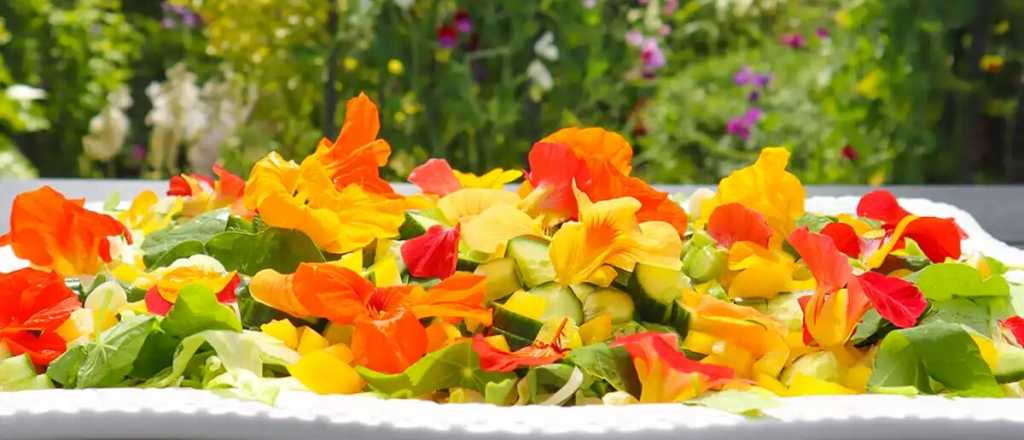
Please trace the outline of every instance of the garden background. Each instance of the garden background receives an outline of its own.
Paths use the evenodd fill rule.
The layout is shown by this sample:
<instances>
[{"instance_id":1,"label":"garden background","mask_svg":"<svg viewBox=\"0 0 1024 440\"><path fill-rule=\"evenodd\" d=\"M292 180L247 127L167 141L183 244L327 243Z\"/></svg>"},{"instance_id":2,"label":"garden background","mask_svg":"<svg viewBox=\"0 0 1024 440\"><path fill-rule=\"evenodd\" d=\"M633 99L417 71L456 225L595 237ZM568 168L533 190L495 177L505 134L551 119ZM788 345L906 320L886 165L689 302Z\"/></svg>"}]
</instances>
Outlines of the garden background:
<instances>
[{"instance_id":1,"label":"garden background","mask_svg":"<svg viewBox=\"0 0 1024 440\"><path fill-rule=\"evenodd\" d=\"M244 176L253 161L273 149L292 159L310 153L321 136L336 137L346 99L364 91L380 105L384 136L394 148L387 176L398 181L427 157L445 157L458 169L478 172L495 167L517 168L532 142L563 126L599 125L623 132L635 146L637 174L661 183L712 182L753 158L762 145L784 145L795 152L791 167L807 183L973 183L1024 182L1024 3L1018 0L854 0L834 1L738 0L170 0L4 0L0 2L0 177L58 176L163 178L183 170L207 173L216 160Z\"/></svg>"}]
</instances>

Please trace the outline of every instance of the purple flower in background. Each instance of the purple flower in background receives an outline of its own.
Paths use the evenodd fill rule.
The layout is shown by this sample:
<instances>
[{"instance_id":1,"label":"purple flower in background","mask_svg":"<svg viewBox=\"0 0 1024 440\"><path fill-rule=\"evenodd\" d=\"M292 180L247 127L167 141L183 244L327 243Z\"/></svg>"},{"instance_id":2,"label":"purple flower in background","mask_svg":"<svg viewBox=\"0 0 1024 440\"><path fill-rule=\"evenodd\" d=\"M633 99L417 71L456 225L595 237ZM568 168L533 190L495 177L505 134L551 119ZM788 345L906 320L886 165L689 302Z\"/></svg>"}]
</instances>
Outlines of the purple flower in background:
<instances>
[{"instance_id":1,"label":"purple flower in background","mask_svg":"<svg viewBox=\"0 0 1024 440\"><path fill-rule=\"evenodd\" d=\"M828 39L830 36L830 32L827 28L823 27L817 27L815 31L815 34L821 39Z\"/></svg>"},{"instance_id":2,"label":"purple flower in background","mask_svg":"<svg viewBox=\"0 0 1024 440\"><path fill-rule=\"evenodd\" d=\"M197 27L200 23L200 18L194 11L184 6L173 5L165 1L161 5L164 16L161 20L161 26L165 28L171 28L176 27L178 23L188 28Z\"/></svg>"},{"instance_id":3,"label":"purple flower in background","mask_svg":"<svg viewBox=\"0 0 1024 440\"><path fill-rule=\"evenodd\" d=\"M737 136L744 140L749 139L751 129L758 121L763 113L758 107L753 107L741 116L730 119L727 123L726 129L729 134Z\"/></svg>"},{"instance_id":4,"label":"purple flower in background","mask_svg":"<svg viewBox=\"0 0 1024 440\"><path fill-rule=\"evenodd\" d=\"M635 47L639 47L643 45L644 41L644 37L642 33L636 30L631 30L626 32L624 37L626 42L631 46Z\"/></svg>"},{"instance_id":5,"label":"purple flower in background","mask_svg":"<svg viewBox=\"0 0 1024 440\"><path fill-rule=\"evenodd\" d=\"M464 10L460 10L455 14L453 19L455 28L459 33L468 33L472 32L473 28L473 22L468 12Z\"/></svg>"},{"instance_id":6,"label":"purple flower in background","mask_svg":"<svg viewBox=\"0 0 1024 440\"><path fill-rule=\"evenodd\" d=\"M794 49L802 49L806 44L806 39L802 34L798 33L794 33L790 34L786 34L780 37L780 42Z\"/></svg>"},{"instance_id":7,"label":"purple flower in background","mask_svg":"<svg viewBox=\"0 0 1024 440\"><path fill-rule=\"evenodd\" d=\"M458 30L452 25L445 25L437 29L437 41L440 46L450 49L456 46L458 38Z\"/></svg>"},{"instance_id":8,"label":"purple flower in background","mask_svg":"<svg viewBox=\"0 0 1024 440\"><path fill-rule=\"evenodd\" d=\"M768 73L758 73L754 71L748 66L745 65L735 74L733 79L735 84L740 86L749 85L761 88L766 87L770 82L772 78L772 75Z\"/></svg>"},{"instance_id":9,"label":"purple flower in background","mask_svg":"<svg viewBox=\"0 0 1024 440\"><path fill-rule=\"evenodd\" d=\"M656 39L648 38L644 43L641 51L641 55L645 68L652 70L661 68L666 64L666 60L662 51Z\"/></svg>"},{"instance_id":10,"label":"purple flower in background","mask_svg":"<svg viewBox=\"0 0 1024 440\"><path fill-rule=\"evenodd\" d=\"M753 102L755 102L759 100L760 94L761 93L756 90L752 90L748 95L748 101Z\"/></svg>"},{"instance_id":11,"label":"purple flower in background","mask_svg":"<svg viewBox=\"0 0 1024 440\"><path fill-rule=\"evenodd\" d=\"M131 149L131 156L133 160L142 162L141 161L145 159L147 151L145 146L141 144L134 144Z\"/></svg>"}]
</instances>

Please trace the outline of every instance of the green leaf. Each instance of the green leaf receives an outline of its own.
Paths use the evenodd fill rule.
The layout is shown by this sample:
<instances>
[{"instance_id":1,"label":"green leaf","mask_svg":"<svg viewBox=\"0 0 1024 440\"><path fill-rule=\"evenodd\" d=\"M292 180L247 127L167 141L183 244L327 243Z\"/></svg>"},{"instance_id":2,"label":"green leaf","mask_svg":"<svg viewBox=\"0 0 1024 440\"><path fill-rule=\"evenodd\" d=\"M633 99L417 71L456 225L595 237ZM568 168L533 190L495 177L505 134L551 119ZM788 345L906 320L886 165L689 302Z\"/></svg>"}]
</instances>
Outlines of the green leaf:
<instances>
[{"instance_id":1,"label":"green leaf","mask_svg":"<svg viewBox=\"0 0 1024 440\"><path fill-rule=\"evenodd\" d=\"M497 382L516 377L513 373L505 373L487 372L480 370L478 357L467 342L452 345L428 354L406 369L403 373L391 374L380 373L360 366L356 368L359 373L373 389L391 397L408 398L429 394L438 390L455 387L469 388L481 393L485 392L486 383Z\"/></svg>"},{"instance_id":2,"label":"green leaf","mask_svg":"<svg viewBox=\"0 0 1024 440\"><path fill-rule=\"evenodd\" d=\"M966 298L954 298L947 301L932 301L928 313L921 321L921 325L933 322L944 322L954 324L963 324L986 336L991 334L989 305L981 303L987 298L980 298L976 301Z\"/></svg>"},{"instance_id":3,"label":"green leaf","mask_svg":"<svg viewBox=\"0 0 1024 440\"><path fill-rule=\"evenodd\" d=\"M296 387L297 381L292 378L269 378L261 377L246 370L231 370L217 376L204 385L204 388L222 396L238 399L258 401L270 405L274 404L277 397L283 389L301 389L301 385Z\"/></svg>"},{"instance_id":4,"label":"green leaf","mask_svg":"<svg viewBox=\"0 0 1024 440\"><path fill-rule=\"evenodd\" d=\"M206 244L206 252L218 260L229 270L236 270L247 275L252 275L263 269L273 269L282 273L293 273L301 262L325 262L324 256L310 238L301 232L294 230L271 228L257 233L234 231L222 232L211 238Z\"/></svg>"},{"instance_id":5,"label":"green leaf","mask_svg":"<svg viewBox=\"0 0 1024 440\"><path fill-rule=\"evenodd\" d=\"M812 232L819 232L830 223L835 222L837 218L828 216L810 213L806 213L796 220L796 227L807 227Z\"/></svg>"},{"instance_id":6,"label":"green leaf","mask_svg":"<svg viewBox=\"0 0 1024 440\"><path fill-rule=\"evenodd\" d=\"M187 286L181 290L173 306L161 325L162 329L170 336L185 337L206 330L230 330L238 332L243 331L239 318L230 307L218 302L215 293L201 285L193 284Z\"/></svg>"},{"instance_id":7,"label":"green leaf","mask_svg":"<svg viewBox=\"0 0 1024 440\"><path fill-rule=\"evenodd\" d=\"M888 333L897 328L892 323L885 319L873 308L867 311L857 326L854 334L851 338L851 342L857 347L861 347L872 344L885 337Z\"/></svg>"},{"instance_id":8,"label":"green leaf","mask_svg":"<svg viewBox=\"0 0 1024 440\"><path fill-rule=\"evenodd\" d=\"M50 365L47 374L50 378L68 388L106 387L120 385L132 369L142 346L147 338L156 329L154 317L141 315L127 318L101 333L96 340L72 347Z\"/></svg>"},{"instance_id":9,"label":"green leaf","mask_svg":"<svg viewBox=\"0 0 1024 440\"><path fill-rule=\"evenodd\" d=\"M621 347L612 348L604 343L596 343L572 350L566 358L567 362L577 366L587 375L604 380L617 390L627 392L635 396L640 396L640 383L631 358L626 350Z\"/></svg>"},{"instance_id":10,"label":"green leaf","mask_svg":"<svg viewBox=\"0 0 1024 440\"><path fill-rule=\"evenodd\" d=\"M982 358L978 347L966 330L959 325L943 322L935 322L892 332L883 340L876 359L875 369L869 382L869 387L889 387L912 386L924 392L930 392L923 378L924 374L960 396L977 397L1002 397L1003 393L988 366Z\"/></svg>"},{"instance_id":11,"label":"green leaf","mask_svg":"<svg viewBox=\"0 0 1024 440\"><path fill-rule=\"evenodd\" d=\"M277 339L261 333L249 331L239 332L220 330L207 330L190 336L183 339L175 352L171 367L144 383L144 387L163 387L174 386L185 372L191 360L204 344L208 344L216 354L227 371L246 371L262 377L264 365L274 365L287 366L300 360L298 353L290 349Z\"/></svg>"},{"instance_id":12,"label":"green leaf","mask_svg":"<svg viewBox=\"0 0 1024 440\"><path fill-rule=\"evenodd\" d=\"M553 393L564 386L573 372L575 367L565 364L549 364L530 368L526 375L517 385L517 389L519 394L517 404L530 403L540 403L547 399L547 394ZM590 385L593 381L585 381L581 388L585 388Z\"/></svg>"},{"instance_id":13,"label":"green leaf","mask_svg":"<svg viewBox=\"0 0 1024 440\"><path fill-rule=\"evenodd\" d=\"M141 246L141 250L147 267L154 267L155 262L159 261L162 255L170 251L183 242L193 240L204 244L215 235L225 231L229 214L227 209L221 209L202 214L184 223L178 224L150 234L146 237Z\"/></svg>"},{"instance_id":14,"label":"green leaf","mask_svg":"<svg viewBox=\"0 0 1024 440\"><path fill-rule=\"evenodd\" d=\"M913 278L915 283L927 299L944 301L951 299L955 296L968 297L1005 296L1009 294L1009 286L1004 278L997 274L983 280L980 273L972 267L961 263L943 263L928 266L914 274Z\"/></svg>"},{"instance_id":15,"label":"green leaf","mask_svg":"<svg viewBox=\"0 0 1024 440\"><path fill-rule=\"evenodd\" d=\"M749 390L727 390L714 393L698 399L691 400L686 403L720 410L749 417L759 417L764 416L763 410L777 407L782 404L775 395L763 389L753 388Z\"/></svg>"},{"instance_id":16,"label":"green leaf","mask_svg":"<svg viewBox=\"0 0 1024 440\"><path fill-rule=\"evenodd\" d=\"M187 258L194 255L206 253L206 249L203 243L197 240L187 240L179 243L169 250L163 253L154 261L146 266L151 269L168 266L176 260L182 258Z\"/></svg>"}]
</instances>

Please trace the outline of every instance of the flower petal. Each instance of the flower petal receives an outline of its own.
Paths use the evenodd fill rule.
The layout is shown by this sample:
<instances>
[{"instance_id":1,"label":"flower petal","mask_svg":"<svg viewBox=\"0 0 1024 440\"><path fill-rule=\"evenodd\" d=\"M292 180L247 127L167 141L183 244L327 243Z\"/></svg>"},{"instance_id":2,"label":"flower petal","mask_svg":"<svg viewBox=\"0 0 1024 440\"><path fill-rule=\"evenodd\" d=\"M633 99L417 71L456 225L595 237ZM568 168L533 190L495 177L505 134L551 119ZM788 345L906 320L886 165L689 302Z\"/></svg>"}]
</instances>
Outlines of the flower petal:
<instances>
[{"instance_id":1,"label":"flower petal","mask_svg":"<svg viewBox=\"0 0 1024 440\"><path fill-rule=\"evenodd\" d=\"M460 223L482 213L488 208L500 205L515 206L521 201L517 194L498 189L464 188L444 196L437 202L437 206L447 220L452 224Z\"/></svg>"},{"instance_id":2,"label":"flower petal","mask_svg":"<svg viewBox=\"0 0 1024 440\"><path fill-rule=\"evenodd\" d=\"M846 255L840 252L830 237L824 235L811 232L805 227L793 231L787 240L799 254L817 282L817 292L833 292L845 286L852 276L852 270Z\"/></svg>"},{"instance_id":3,"label":"flower petal","mask_svg":"<svg viewBox=\"0 0 1024 440\"><path fill-rule=\"evenodd\" d=\"M886 190L879 189L867 193L863 195L857 205L856 212L858 216L879 220L887 224L895 224L911 213L902 208L893 194Z\"/></svg>"},{"instance_id":4,"label":"flower petal","mask_svg":"<svg viewBox=\"0 0 1024 440\"><path fill-rule=\"evenodd\" d=\"M833 242L838 249L849 257L855 259L859 257L861 252L861 247L860 240L855 230L851 225L844 223L829 223L821 230L821 234L832 238Z\"/></svg>"},{"instance_id":5,"label":"flower petal","mask_svg":"<svg viewBox=\"0 0 1024 440\"><path fill-rule=\"evenodd\" d=\"M601 163L607 163L625 175L629 175L631 170L631 163L633 152L629 143L620 134L598 127L589 127L585 128L573 127L559 130L541 140L542 143L555 143L567 145L577 156L585 159L588 163L588 167L595 168L590 164Z\"/></svg>"},{"instance_id":6,"label":"flower petal","mask_svg":"<svg viewBox=\"0 0 1024 440\"><path fill-rule=\"evenodd\" d=\"M527 346L514 352L499 349L491 345L482 334L478 334L473 337L472 347L479 357L481 370L491 372L510 372L522 367L528 367L552 364L562 359L565 356L552 348L542 348L532 345Z\"/></svg>"},{"instance_id":7,"label":"flower petal","mask_svg":"<svg viewBox=\"0 0 1024 440\"><path fill-rule=\"evenodd\" d=\"M775 232L782 236L787 236L795 227L795 221L804 214L805 191L797 177L786 171L790 153L783 148L769 147L762 150L755 164L738 170L721 180L713 203L718 205L735 202L760 213ZM701 208L702 223L706 223L713 210Z\"/></svg>"},{"instance_id":8,"label":"flower petal","mask_svg":"<svg viewBox=\"0 0 1024 440\"><path fill-rule=\"evenodd\" d=\"M866 272L856 278L862 289L880 315L900 328L908 328L915 325L928 304L920 290L910 282L899 278L887 276L876 272Z\"/></svg>"},{"instance_id":9,"label":"flower petal","mask_svg":"<svg viewBox=\"0 0 1024 440\"><path fill-rule=\"evenodd\" d=\"M1016 342L1019 346L1024 346L1024 317L1018 316L1013 316L998 322L1002 327L1010 331Z\"/></svg>"},{"instance_id":10,"label":"flower petal","mask_svg":"<svg viewBox=\"0 0 1024 440\"><path fill-rule=\"evenodd\" d=\"M403 307L387 312L376 318L361 316L355 320L351 346L355 363L381 373L400 373L419 359L425 354L428 340L425 328L413 314Z\"/></svg>"},{"instance_id":11,"label":"flower petal","mask_svg":"<svg viewBox=\"0 0 1024 440\"><path fill-rule=\"evenodd\" d=\"M577 212L576 198L573 192L573 185L582 188L589 188L591 181L591 175L584 160L579 157L567 145L556 143L537 142L531 149L528 156L530 170L526 176L528 181L536 191L543 191L543 197L536 206L541 210L564 217L574 218Z\"/></svg>"},{"instance_id":12,"label":"flower petal","mask_svg":"<svg viewBox=\"0 0 1024 440\"><path fill-rule=\"evenodd\" d=\"M325 317L338 324L349 324L366 311L365 303L374 295L376 288L367 280L354 271L327 263L301 263L297 269L292 280L293 292L298 303L313 316Z\"/></svg>"},{"instance_id":13,"label":"flower petal","mask_svg":"<svg viewBox=\"0 0 1024 440\"><path fill-rule=\"evenodd\" d=\"M427 290L419 289L413 289L403 303L409 308L416 317L420 319L431 317L448 318L462 318L471 319L489 326L493 318L490 309L484 307L484 301L486 290L486 277L462 272L458 272Z\"/></svg>"},{"instance_id":14,"label":"flower petal","mask_svg":"<svg viewBox=\"0 0 1024 440\"><path fill-rule=\"evenodd\" d=\"M729 203L716 207L708 221L707 231L718 243L726 248L730 248L735 241L748 241L767 248L772 234L772 230L762 215L737 203Z\"/></svg>"},{"instance_id":15,"label":"flower petal","mask_svg":"<svg viewBox=\"0 0 1024 440\"><path fill-rule=\"evenodd\" d=\"M461 228L461 237L465 244L472 250L490 254L494 253L509 240L518 236L526 235L542 237L543 232L539 223L522 211L510 205L496 205L487 208L479 214L463 222Z\"/></svg>"},{"instance_id":16,"label":"flower petal","mask_svg":"<svg viewBox=\"0 0 1024 440\"><path fill-rule=\"evenodd\" d=\"M402 244L401 249L402 258L408 268L410 275L419 278L446 278L455 272L458 255L458 248L460 232L458 225L454 228L446 228L440 225L434 225L424 234L406 241Z\"/></svg>"},{"instance_id":17,"label":"flower petal","mask_svg":"<svg viewBox=\"0 0 1024 440\"><path fill-rule=\"evenodd\" d=\"M458 190L462 187L453 170L446 160L433 158L412 170L407 180L416 185L424 193L442 196Z\"/></svg>"}]
</instances>

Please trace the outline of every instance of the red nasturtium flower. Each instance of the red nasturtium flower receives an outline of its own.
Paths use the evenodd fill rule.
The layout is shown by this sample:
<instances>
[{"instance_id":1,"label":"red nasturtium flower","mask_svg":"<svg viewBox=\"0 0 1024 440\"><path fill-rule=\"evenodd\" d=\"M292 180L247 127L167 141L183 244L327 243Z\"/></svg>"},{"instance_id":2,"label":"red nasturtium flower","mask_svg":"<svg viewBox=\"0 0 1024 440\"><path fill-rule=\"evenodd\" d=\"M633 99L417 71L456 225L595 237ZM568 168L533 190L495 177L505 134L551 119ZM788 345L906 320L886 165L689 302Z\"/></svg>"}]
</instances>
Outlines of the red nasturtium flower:
<instances>
[{"instance_id":1,"label":"red nasturtium flower","mask_svg":"<svg viewBox=\"0 0 1024 440\"><path fill-rule=\"evenodd\" d=\"M861 251L860 238L858 237L854 228L848 224L835 222L827 225L821 230L821 234L828 236L832 239L837 248L842 252L851 258L859 258Z\"/></svg>"},{"instance_id":2,"label":"red nasturtium flower","mask_svg":"<svg viewBox=\"0 0 1024 440\"><path fill-rule=\"evenodd\" d=\"M443 159L431 158L419 166L413 169L407 180L420 188L423 193L443 196L461 188L462 186L448 162Z\"/></svg>"},{"instance_id":3,"label":"red nasturtium flower","mask_svg":"<svg viewBox=\"0 0 1024 440\"><path fill-rule=\"evenodd\" d=\"M1016 343L1021 346L1024 346L1024 317L1018 316L1013 316L999 322L1000 326L1010 332L1014 338Z\"/></svg>"},{"instance_id":4,"label":"red nasturtium flower","mask_svg":"<svg viewBox=\"0 0 1024 440\"><path fill-rule=\"evenodd\" d=\"M23 269L10 273L0 273L0 345L4 345L14 354L27 353L35 365L46 366L66 350L66 342L54 332L69 316L73 311L81 307L78 297L65 285L62 277L54 272L44 272L33 269Z\"/></svg>"},{"instance_id":5,"label":"red nasturtium flower","mask_svg":"<svg viewBox=\"0 0 1024 440\"><path fill-rule=\"evenodd\" d=\"M688 359L679 349L678 335L674 333L662 333L646 332L617 338L610 346L615 347L624 347L631 356L641 384L640 402L645 403L670 402L678 402L695 396L734 377L736 373L730 368L716 365L706 364Z\"/></svg>"},{"instance_id":6,"label":"red nasturtium flower","mask_svg":"<svg viewBox=\"0 0 1024 440\"><path fill-rule=\"evenodd\" d=\"M536 206L541 211L568 218L576 218L578 211L576 200L573 190L573 185L585 191L591 184L591 175L584 161L575 154L567 145L556 143L539 142L534 144L528 155L528 160L530 171L525 175L529 184L533 189L531 196L540 196L539 202Z\"/></svg>"},{"instance_id":7,"label":"red nasturtium flower","mask_svg":"<svg viewBox=\"0 0 1024 440\"><path fill-rule=\"evenodd\" d=\"M491 323L491 311L483 306L485 287L485 277L459 272L427 290L415 285L377 287L352 270L327 263L302 263L293 275L283 275L271 270L260 271L252 280L250 291L255 299L292 315L324 317L337 324L354 326L351 345L355 363L380 372L399 373L426 354L428 342L426 330L419 320L426 318L458 319L469 318L487 325Z\"/></svg>"},{"instance_id":8,"label":"red nasturtium flower","mask_svg":"<svg viewBox=\"0 0 1024 440\"><path fill-rule=\"evenodd\" d=\"M726 248L730 248L734 242L746 241L755 243L763 247L768 248L773 231L761 214L738 203L729 203L715 208L708 220L707 231L718 243Z\"/></svg>"},{"instance_id":9,"label":"red nasturtium flower","mask_svg":"<svg viewBox=\"0 0 1024 440\"><path fill-rule=\"evenodd\" d=\"M512 352L497 348L490 344L482 334L475 335L471 346L479 358L480 366L483 371L496 372L510 372L522 367L546 365L554 363L562 359L569 350L562 347L559 342L568 319L563 319L559 327L554 333L550 342L536 341L532 344Z\"/></svg>"},{"instance_id":10,"label":"red nasturtium flower","mask_svg":"<svg viewBox=\"0 0 1024 440\"><path fill-rule=\"evenodd\" d=\"M403 260L408 268L410 275L419 278L446 278L454 274L457 265L460 230L459 224L454 228L445 228L440 225L434 225L424 234L406 241L401 245L401 252Z\"/></svg>"},{"instance_id":11,"label":"red nasturtium flower","mask_svg":"<svg viewBox=\"0 0 1024 440\"><path fill-rule=\"evenodd\" d=\"M14 199L11 216L11 229L9 233L0 237L0 246L10 245L17 257L30 261L37 266L50 268L63 275L95 274L104 262L111 262L109 237L123 236L131 244L131 235L125 226L112 217L86 210L82 199L69 200L48 185L36 190L20 194Z\"/></svg>"},{"instance_id":12,"label":"red nasturtium flower","mask_svg":"<svg viewBox=\"0 0 1024 440\"><path fill-rule=\"evenodd\" d=\"M816 280L817 286L815 294L800 298L800 304L804 311L804 323L805 339L808 343L812 341L828 348L842 345L850 337L855 327L866 311L873 306L881 316L901 328L912 327L928 305L923 295L913 284L902 279L873 272L868 272L854 277L846 255L840 252L830 237L808 231L805 226L793 232L787 240L798 253Z\"/></svg>"},{"instance_id":13,"label":"red nasturtium flower","mask_svg":"<svg viewBox=\"0 0 1024 440\"><path fill-rule=\"evenodd\" d=\"M873 257L868 259L868 266L879 267L887 254L893 250L900 249L904 246L904 238L909 238L915 241L927 257L932 261L938 263L944 262L947 258L958 259L961 255L961 241L967 234L951 219L932 217L917 217L902 208L892 193L885 190L875 190L864 195L858 204L856 212L860 216L882 221L885 229L889 232L889 236Z\"/></svg>"},{"instance_id":14,"label":"red nasturtium flower","mask_svg":"<svg viewBox=\"0 0 1024 440\"><path fill-rule=\"evenodd\" d=\"M235 214L250 217L254 213L245 208L243 200L245 188L245 180L229 171L218 164L214 164L212 170L217 180L199 173L177 175L170 178L168 190L166 194L170 196L188 197L182 213L187 216L194 216L211 209L230 207Z\"/></svg>"}]
</instances>

